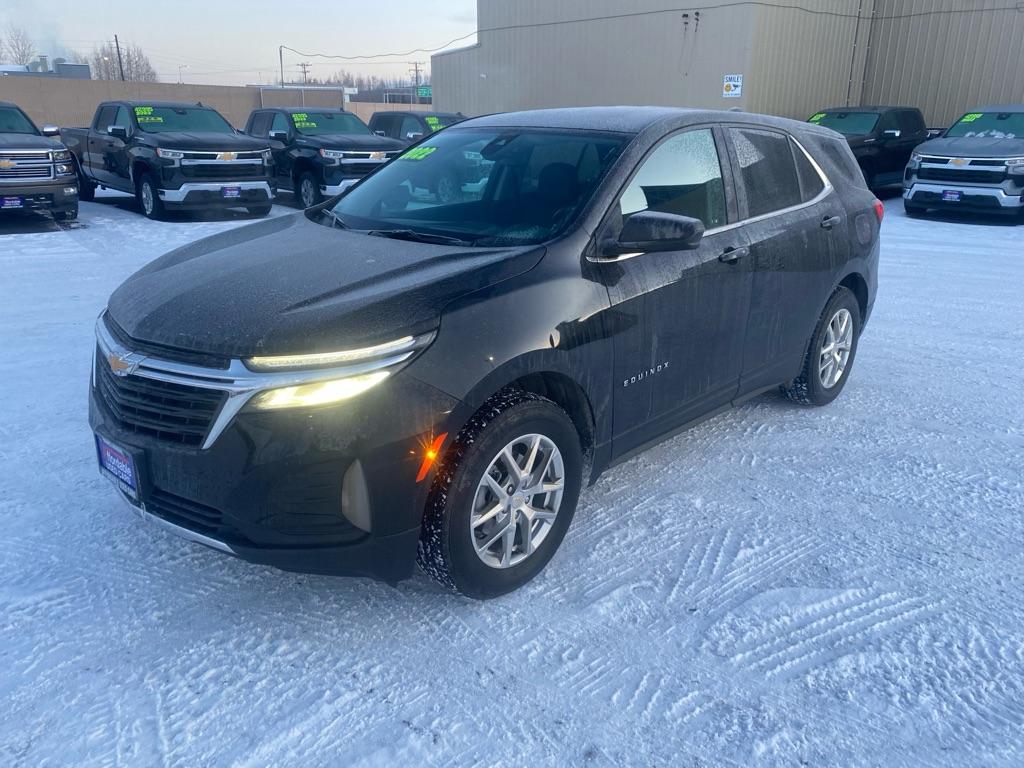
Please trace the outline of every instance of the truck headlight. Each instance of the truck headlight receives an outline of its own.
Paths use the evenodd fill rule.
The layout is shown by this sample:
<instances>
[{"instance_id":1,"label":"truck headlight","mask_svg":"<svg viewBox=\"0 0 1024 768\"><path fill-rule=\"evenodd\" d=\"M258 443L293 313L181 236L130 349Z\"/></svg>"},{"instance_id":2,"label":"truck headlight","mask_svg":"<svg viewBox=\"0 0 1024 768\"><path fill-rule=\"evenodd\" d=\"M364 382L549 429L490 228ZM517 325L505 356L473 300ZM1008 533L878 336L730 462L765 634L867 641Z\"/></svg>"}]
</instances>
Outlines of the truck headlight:
<instances>
[{"instance_id":1,"label":"truck headlight","mask_svg":"<svg viewBox=\"0 0 1024 768\"><path fill-rule=\"evenodd\" d=\"M75 174L74 167L69 163L58 163L56 166L56 171L57 175L66 176L70 176Z\"/></svg>"},{"instance_id":2,"label":"truck headlight","mask_svg":"<svg viewBox=\"0 0 1024 768\"><path fill-rule=\"evenodd\" d=\"M909 164L908 164L910 168L915 169L919 168L923 157L921 153L914 151L910 157Z\"/></svg>"},{"instance_id":3,"label":"truck headlight","mask_svg":"<svg viewBox=\"0 0 1024 768\"><path fill-rule=\"evenodd\" d=\"M312 407L336 403L355 397L380 383L390 375L388 371L377 371L370 373L339 379L329 380L270 390L256 395L250 403L250 408L258 410L271 410L298 407Z\"/></svg>"},{"instance_id":4,"label":"truck headlight","mask_svg":"<svg viewBox=\"0 0 1024 768\"><path fill-rule=\"evenodd\" d=\"M184 151L174 150L173 149L157 148L156 151L157 156L164 159L179 160L184 158Z\"/></svg>"},{"instance_id":5,"label":"truck headlight","mask_svg":"<svg viewBox=\"0 0 1024 768\"><path fill-rule=\"evenodd\" d=\"M340 150L324 149L323 148L318 151L323 158L331 160L340 160L344 158L345 152Z\"/></svg>"},{"instance_id":6,"label":"truck headlight","mask_svg":"<svg viewBox=\"0 0 1024 768\"><path fill-rule=\"evenodd\" d=\"M1012 158L1007 160L1008 172L1013 175L1024 175L1024 157Z\"/></svg>"},{"instance_id":7,"label":"truck headlight","mask_svg":"<svg viewBox=\"0 0 1024 768\"><path fill-rule=\"evenodd\" d=\"M53 162L66 162L70 161L71 157L70 152L66 150L59 150L51 152Z\"/></svg>"}]
</instances>

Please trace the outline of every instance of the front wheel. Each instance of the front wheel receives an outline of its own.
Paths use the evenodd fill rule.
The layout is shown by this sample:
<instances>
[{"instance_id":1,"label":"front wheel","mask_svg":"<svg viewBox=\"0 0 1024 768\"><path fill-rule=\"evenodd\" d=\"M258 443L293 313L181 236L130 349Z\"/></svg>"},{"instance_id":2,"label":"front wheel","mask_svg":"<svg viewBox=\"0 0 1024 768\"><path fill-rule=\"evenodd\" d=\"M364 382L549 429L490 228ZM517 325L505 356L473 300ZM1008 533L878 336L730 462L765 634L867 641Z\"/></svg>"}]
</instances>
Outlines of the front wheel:
<instances>
[{"instance_id":1,"label":"front wheel","mask_svg":"<svg viewBox=\"0 0 1024 768\"><path fill-rule=\"evenodd\" d=\"M849 377L856 354L861 320L859 306L852 292L840 286L832 295L811 338L801 374L791 382L782 386L782 392L792 401L805 405L822 406L830 403L838 397Z\"/></svg>"},{"instance_id":2,"label":"front wheel","mask_svg":"<svg viewBox=\"0 0 1024 768\"><path fill-rule=\"evenodd\" d=\"M96 185L86 178L76 159L75 166L78 179L79 195L79 201L92 202L95 197Z\"/></svg>"},{"instance_id":3,"label":"front wheel","mask_svg":"<svg viewBox=\"0 0 1024 768\"><path fill-rule=\"evenodd\" d=\"M319 186L313 174L307 171L301 174L298 184L299 199L304 209L309 208L319 203L322 199Z\"/></svg>"},{"instance_id":4,"label":"front wheel","mask_svg":"<svg viewBox=\"0 0 1024 768\"><path fill-rule=\"evenodd\" d=\"M444 460L430 494L419 544L418 561L423 570L441 583L465 595L479 599L493 598L516 589L534 578L554 555L573 517L581 488L583 459L579 436L569 416L554 402L534 394L507 389L490 399L460 432Z\"/></svg>"},{"instance_id":5,"label":"front wheel","mask_svg":"<svg viewBox=\"0 0 1024 768\"><path fill-rule=\"evenodd\" d=\"M151 220L160 220L164 214L164 205L159 196L157 184L152 174L148 172L142 175L137 184L137 199L142 213Z\"/></svg>"}]
</instances>

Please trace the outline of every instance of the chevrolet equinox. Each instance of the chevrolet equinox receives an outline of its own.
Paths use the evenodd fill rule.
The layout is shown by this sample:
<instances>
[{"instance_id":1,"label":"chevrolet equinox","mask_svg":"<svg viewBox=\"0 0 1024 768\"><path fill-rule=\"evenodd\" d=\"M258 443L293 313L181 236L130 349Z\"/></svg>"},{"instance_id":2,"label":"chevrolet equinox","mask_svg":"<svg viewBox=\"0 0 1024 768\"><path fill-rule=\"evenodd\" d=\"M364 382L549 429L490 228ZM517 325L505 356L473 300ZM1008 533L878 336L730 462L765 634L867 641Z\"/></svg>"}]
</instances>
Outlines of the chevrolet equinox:
<instances>
[{"instance_id":1,"label":"chevrolet equinox","mask_svg":"<svg viewBox=\"0 0 1024 768\"><path fill-rule=\"evenodd\" d=\"M392 583L411 575L415 561L441 584L484 599L518 588L546 567L571 523L582 487L612 465L701 419L773 388L804 405L828 405L848 381L876 291L881 205L870 193L846 141L828 128L760 115L661 108L585 108L503 114L469 120L422 140L342 194L313 208L225 232L172 251L142 268L116 290L98 320L89 412L100 467L143 518L217 550L292 571L372 576ZM479 180L465 182L456 202L441 201L427 182L470 158L480 166Z\"/></svg>"}]
</instances>

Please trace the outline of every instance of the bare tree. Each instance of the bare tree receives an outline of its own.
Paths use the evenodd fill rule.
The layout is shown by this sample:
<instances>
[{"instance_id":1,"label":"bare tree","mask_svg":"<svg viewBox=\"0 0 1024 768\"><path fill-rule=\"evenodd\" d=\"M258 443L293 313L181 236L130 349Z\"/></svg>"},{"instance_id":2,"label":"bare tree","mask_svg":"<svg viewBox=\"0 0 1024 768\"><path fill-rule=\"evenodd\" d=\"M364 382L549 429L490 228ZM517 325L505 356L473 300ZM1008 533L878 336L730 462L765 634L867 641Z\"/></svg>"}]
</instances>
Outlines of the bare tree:
<instances>
[{"instance_id":1,"label":"bare tree","mask_svg":"<svg viewBox=\"0 0 1024 768\"><path fill-rule=\"evenodd\" d=\"M35 58L37 52L35 44L24 29L12 25L6 29L6 41L3 47L5 56L14 64L27 65Z\"/></svg>"},{"instance_id":2,"label":"bare tree","mask_svg":"<svg viewBox=\"0 0 1024 768\"><path fill-rule=\"evenodd\" d=\"M159 78L148 58L140 47L136 45L121 45L121 61L124 71L124 80L134 82L157 82ZM89 62L95 79L104 80L121 80L121 68L119 64L117 50L112 43L108 43L94 50Z\"/></svg>"}]
</instances>

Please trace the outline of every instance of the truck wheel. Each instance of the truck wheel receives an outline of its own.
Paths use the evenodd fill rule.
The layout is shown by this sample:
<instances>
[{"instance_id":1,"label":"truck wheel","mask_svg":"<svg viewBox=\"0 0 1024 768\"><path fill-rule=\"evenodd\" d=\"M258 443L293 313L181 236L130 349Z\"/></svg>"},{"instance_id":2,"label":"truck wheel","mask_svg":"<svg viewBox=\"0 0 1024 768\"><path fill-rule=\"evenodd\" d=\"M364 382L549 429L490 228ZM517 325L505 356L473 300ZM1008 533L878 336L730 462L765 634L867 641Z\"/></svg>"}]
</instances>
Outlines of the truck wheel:
<instances>
[{"instance_id":1,"label":"truck wheel","mask_svg":"<svg viewBox=\"0 0 1024 768\"><path fill-rule=\"evenodd\" d=\"M158 220L163 217L165 208L162 201L159 197L157 182L151 172L147 172L142 175L137 184L136 196L142 213L149 219Z\"/></svg>"},{"instance_id":2,"label":"truck wheel","mask_svg":"<svg viewBox=\"0 0 1024 768\"><path fill-rule=\"evenodd\" d=\"M77 161L75 163L78 180L79 192L79 201L90 202L94 200L95 196L96 185L94 184L85 177Z\"/></svg>"},{"instance_id":3,"label":"truck wheel","mask_svg":"<svg viewBox=\"0 0 1024 768\"><path fill-rule=\"evenodd\" d=\"M485 599L511 592L534 578L546 565L559 546L573 517L581 488L583 459L579 436L569 416L554 402L534 394L510 389L496 394L477 412L459 434L443 460L432 487L421 532L417 560L424 571L445 586L470 597Z\"/></svg>"},{"instance_id":4,"label":"truck wheel","mask_svg":"<svg viewBox=\"0 0 1024 768\"><path fill-rule=\"evenodd\" d=\"M312 172L306 171L300 175L297 187L299 200L304 208L309 208L319 203L322 199L319 186Z\"/></svg>"},{"instance_id":5,"label":"truck wheel","mask_svg":"<svg viewBox=\"0 0 1024 768\"><path fill-rule=\"evenodd\" d=\"M461 195L461 190L457 180L453 174L444 174L438 180L436 186L436 194L439 201L446 204L456 202Z\"/></svg>"},{"instance_id":6,"label":"truck wheel","mask_svg":"<svg viewBox=\"0 0 1024 768\"><path fill-rule=\"evenodd\" d=\"M850 375L857 349L861 321L859 306L852 292L840 286L831 296L811 338L801 374L791 382L782 386L782 392L791 400L803 405L821 406L829 404L838 397Z\"/></svg>"},{"instance_id":7,"label":"truck wheel","mask_svg":"<svg viewBox=\"0 0 1024 768\"><path fill-rule=\"evenodd\" d=\"M251 215L261 217L268 215L273 207L270 203L265 205L255 206L248 206L246 210Z\"/></svg>"},{"instance_id":8,"label":"truck wheel","mask_svg":"<svg viewBox=\"0 0 1024 768\"><path fill-rule=\"evenodd\" d=\"M79 210L77 203L74 207L66 210L56 212L54 215L55 220L63 222L69 222L77 219L79 212Z\"/></svg>"}]
</instances>

